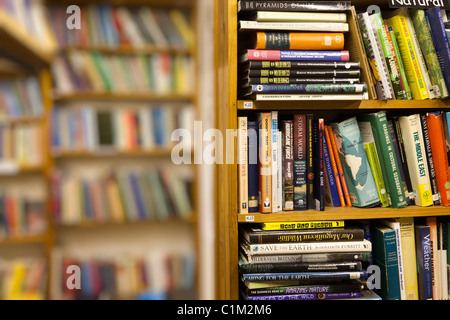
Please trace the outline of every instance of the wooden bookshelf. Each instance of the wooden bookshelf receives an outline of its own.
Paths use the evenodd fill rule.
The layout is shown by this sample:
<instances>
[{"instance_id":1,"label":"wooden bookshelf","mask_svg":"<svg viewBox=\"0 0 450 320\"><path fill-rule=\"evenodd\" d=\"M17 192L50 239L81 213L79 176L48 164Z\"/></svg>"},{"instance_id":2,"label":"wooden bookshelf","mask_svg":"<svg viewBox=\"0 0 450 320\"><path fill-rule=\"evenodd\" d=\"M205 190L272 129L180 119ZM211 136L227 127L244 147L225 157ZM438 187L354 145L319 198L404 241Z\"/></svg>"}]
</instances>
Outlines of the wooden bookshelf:
<instances>
[{"instance_id":1,"label":"wooden bookshelf","mask_svg":"<svg viewBox=\"0 0 450 320\"><path fill-rule=\"evenodd\" d=\"M402 101L390 100L386 101L376 100L352 101L253 101L238 98L238 23L237 0L228 0L224 1L216 0L216 26L216 54L215 58L216 70L216 107L217 111L216 127L223 132L224 137L227 129L237 130L237 116L242 115L251 116L261 110L277 110L287 113L291 111L299 110L328 115L340 114L347 115L368 110L384 110L399 114L414 110L448 109L450 105L450 100ZM443 216L450 215L450 208L442 206L423 207L409 206L399 209L386 208L326 207L324 211L309 211L282 212L266 214L260 213L238 214L238 172L236 164L221 164L216 166L216 226L217 248L216 265L217 299L238 299L239 295L238 250L239 250L238 229L239 224L258 222L265 222L331 220L379 219L385 218ZM383 7L387 7L387 2L382 0L374 1L351 1L357 10L364 10L370 5L374 4ZM357 51L364 52L362 43L355 41ZM361 61L362 68L368 67L367 61ZM364 60L366 56L358 55L357 60ZM372 71L368 70L361 70L367 76ZM346 37L357 38L354 34L350 34Z\"/></svg>"},{"instance_id":2,"label":"wooden bookshelf","mask_svg":"<svg viewBox=\"0 0 450 320\"><path fill-rule=\"evenodd\" d=\"M111 101L111 100L124 102L129 101L165 102L192 102L196 97L192 94L166 93L165 94L150 92L122 93L115 93L93 92L76 92L72 94L55 94L53 98L55 102L63 102L86 101Z\"/></svg>"}]
</instances>

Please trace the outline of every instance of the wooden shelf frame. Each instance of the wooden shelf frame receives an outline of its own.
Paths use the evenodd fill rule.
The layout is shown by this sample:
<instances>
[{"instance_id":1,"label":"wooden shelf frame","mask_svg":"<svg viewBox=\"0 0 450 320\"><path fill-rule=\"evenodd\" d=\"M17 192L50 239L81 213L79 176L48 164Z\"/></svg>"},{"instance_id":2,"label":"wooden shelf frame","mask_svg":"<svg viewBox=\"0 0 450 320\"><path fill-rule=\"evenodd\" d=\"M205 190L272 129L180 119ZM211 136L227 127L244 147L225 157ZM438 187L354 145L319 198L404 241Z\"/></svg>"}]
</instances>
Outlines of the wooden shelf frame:
<instances>
[{"instance_id":1,"label":"wooden shelf frame","mask_svg":"<svg viewBox=\"0 0 450 320\"><path fill-rule=\"evenodd\" d=\"M324 212L310 210L299 212L282 212L269 214L251 213L242 215L238 214L238 172L236 164L221 164L216 166L216 182L215 186L216 202L216 235L217 239L216 252L216 279L217 287L216 294L218 299L238 299L239 293L238 253L239 249L238 234L239 223L294 221L330 220L375 219L399 217L418 217L450 215L450 208L442 206L425 207L409 206L401 209L385 208L360 208L352 207L336 208L326 207ZM216 101L216 126L224 135L227 129L237 130L237 117L248 112L263 110L278 110L282 111L297 110L330 110L334 113L341 111L348 113L352 111L357 112L361 110L389 110L400 113L415 110L446 109L450 108L450 100L402 101L391 100L387 101L377 100L351 101L259 101L239 100L237 95L238 37L237 0L216 0L216 44ZM381 0L371 1L361 0L352 2L356 9L361 10L372 4L387 7L386 1ZM219 157L223 155L224 150L219 150ZM368 66L367 62L361 64Z\"/></svg>"}]
</instances>

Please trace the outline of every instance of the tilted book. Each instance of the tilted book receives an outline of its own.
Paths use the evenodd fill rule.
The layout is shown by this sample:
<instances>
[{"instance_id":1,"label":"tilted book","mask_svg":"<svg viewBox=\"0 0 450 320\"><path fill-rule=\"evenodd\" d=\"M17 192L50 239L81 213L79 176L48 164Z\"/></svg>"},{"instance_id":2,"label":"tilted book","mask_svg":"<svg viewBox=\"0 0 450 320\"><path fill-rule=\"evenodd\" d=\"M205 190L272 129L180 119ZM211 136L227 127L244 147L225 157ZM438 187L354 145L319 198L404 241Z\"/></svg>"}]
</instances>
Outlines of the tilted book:
<instances>
[{"instance_id":1,"label":"tilted book","mask_svg":"<svg viewBox=\"0 0 450 320\"><path fill-rule=\"evenodd\" d=\"M331 123L335 137L336 147L343 167L345 178L347 184L352 205L359 207L364 207L379 204L379 199L377 190L363 144L356 117L353 117L338 123Z\"/></svg>"},{"instance_id":2,"label":"tilted book","mask_svg":"<svg viewBox=\"0 0 450 320\"><path fill-rule=\"evenodd\" d=\"M364 114L358 116L358 120L368 121L370 123L373 134L383 176L388 194L390 199L390 203L393 208L400 208L407 205L406 197L404 191L398 164L393 146L386 114L385 110L380 112Z\"/></svg>"},{"instance_id":3,"label":"tilted book","mask_svg":"<svg viewBox=\"0 0 450 320\"><path fill-rule=\"evenodd\" d=\"M407 160L408 170L410 174L413 191L415 195L415 203L419 206L428 206L433 205L432 193L428 170L428 166L425 157L425 150L419 114L416 114L408 116L399 116L399 122L404 143L405 151Z\"/></svg>"},{"instance_id":4,"label":"tilted book","mask_svg":"<svg viewBox=\"0 0 450 320\"><path fill-rule=\"evenodd\" d=\"M324 158L325 174L326 172L325 179L326 185L330 192L330 205L334 207L341 207L341 201L340 194L338 190L338 186L337 184L339 181L339 189L340 187L339 175L334 173L334 168L336 168L336 164L332 165L327 140L325 134L323 148L324 154ZM327 202L327 196L325 196L326 204ZM340 192L342 196L342 191L340 191ZM343 200L343 195L342 198Z\"/></svg>"},{"instance_id":5,"label":"tilted book","mask_svg":"<svg viewBox=\"0 0 450 320\"><path fill-rule=\"evenodd\" d=\"M342 207L347 206L351 206L351 203L347 187L343 170L338 153L336 148L334 135L330 126L325 125L325 135L330 157L331 163L335 176L337 191L339 196L340 202Z\"/></svg>"}]
</instances>

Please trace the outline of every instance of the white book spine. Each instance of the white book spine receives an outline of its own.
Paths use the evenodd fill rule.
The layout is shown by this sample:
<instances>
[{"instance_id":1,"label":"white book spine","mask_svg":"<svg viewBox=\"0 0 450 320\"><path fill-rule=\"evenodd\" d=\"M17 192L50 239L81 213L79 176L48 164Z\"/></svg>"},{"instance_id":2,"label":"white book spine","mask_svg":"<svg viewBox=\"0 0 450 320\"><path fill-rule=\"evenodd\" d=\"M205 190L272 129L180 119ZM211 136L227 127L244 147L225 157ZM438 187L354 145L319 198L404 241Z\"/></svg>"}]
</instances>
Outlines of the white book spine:
<instances>
[{"instance_id":1,"label":"white book spine","mask_svg":"<svg viewBox=\"0 0 450 320\"><path fill-rule=\"evenodd\" d=\"M277 134L278 128L278 111L272 111L271 114L272 124L271 131L272 153L272 182L273 180L272 187L272 212L278 212L278 200L277 181L278 161L279 163L278 156L278 143L277 138L278 138Z\"/></svg>"},{"instance_id":2,"label":"white book spine","mask_svg":"<svg viewBox=\"0 0 450 320\"><path fill-rule=\"evenodd\" d=\"M247 140L247 117L238 117L238 124L237 145L239 161L238 163L239 177L239 206L238 211L240 214L244 214L248 213L248 172L247 149L248 145Z\"/></svg>"},{"instance_id":3,"label":"white book spine","mask_svg":"<svg viewBox=\"0 0 450 320\"><path fill-rule=\"evenodd\" d=\"M280 130L278 130L277 134L278 148L278 152L277 156L278 160L277 171L277 200L278 198L277 206L278 210L276 211L282 211L283 197L283 166L283 161L284 151L281 146L282 144L282 134Z\"/></svg>"}]
</instances>

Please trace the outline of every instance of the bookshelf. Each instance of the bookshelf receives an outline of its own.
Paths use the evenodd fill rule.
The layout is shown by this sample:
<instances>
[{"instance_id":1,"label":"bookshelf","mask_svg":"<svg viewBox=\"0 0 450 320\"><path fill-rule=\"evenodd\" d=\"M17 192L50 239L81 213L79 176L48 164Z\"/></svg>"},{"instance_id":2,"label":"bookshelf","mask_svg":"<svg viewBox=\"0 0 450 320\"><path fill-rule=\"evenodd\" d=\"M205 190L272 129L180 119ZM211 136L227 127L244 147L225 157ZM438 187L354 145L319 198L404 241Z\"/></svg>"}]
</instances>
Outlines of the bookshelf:
<instances>
[{"instance_id":1,"label":"bookshelf","mask_svg":"<svg viewBox=\"0 0 450 320\"><path fill-rule=\"evenodd\" d=\"M372 95L371 100L355 101L255 101L238 99L238 59L239 41L237 0L227 1L216 1L216 54L215 58L216 70L216 88L218 93L216 97L217 115L216 126L225 135L227 129L237 130L237 116L252 116L263 110L279 110L280 114L291 114L295 112L318 114L327 121L341 115L355 114L372 110L386 110L394 114L401 114L415 110L449 109L449 100L405 101L387 100L374 100ZM254 222L306 221L317 220L344 220L439 216L446 216L450 212L448 207L440 206L427 207L409 206L399 209L386 208L326 207L324 211L309 210L305 211L286 211L265 214L261 213L238 214L238 168L237 164L216 164L216 195L217 226L216 231L218 240L217 249L217 258L221 263L217 263L217 298L222 299L239 299L239 279L238 264L239 252L238 229L239 225ZM368 79L370 75L362 44L357 38L355 25L349 25L350 31L345 37L351 44L348 49L355 59L361 62L363 79ZM364 11L369 5L377 5L383 8L387 7L387 1L352 1L352 6L356 7L356 12Z\"/></svg>"}]
</instances>

